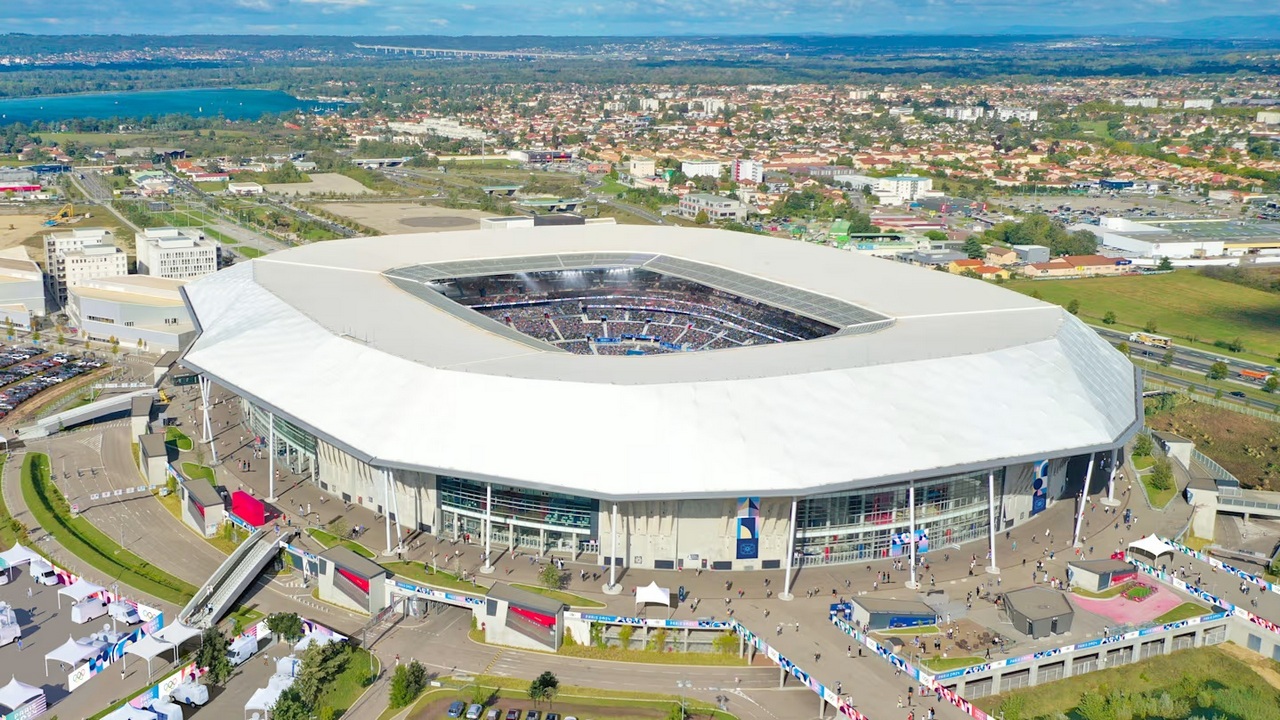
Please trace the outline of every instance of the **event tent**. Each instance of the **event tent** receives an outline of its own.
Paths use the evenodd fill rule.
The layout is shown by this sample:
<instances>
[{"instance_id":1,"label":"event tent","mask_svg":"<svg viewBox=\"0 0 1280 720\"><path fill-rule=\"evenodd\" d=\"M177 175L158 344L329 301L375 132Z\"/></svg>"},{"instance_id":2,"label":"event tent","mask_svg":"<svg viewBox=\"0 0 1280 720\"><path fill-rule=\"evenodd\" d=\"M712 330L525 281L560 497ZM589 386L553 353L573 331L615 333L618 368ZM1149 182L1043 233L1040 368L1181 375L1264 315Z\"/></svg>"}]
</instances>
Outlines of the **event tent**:
<instances>
[{"instance_id":1,"label":"event tent","mask_svg":"<svg viewBox=\"0 0 1280 720\"><path fill-rule=\"evenodd\" d=\"M294 652L299 653L303 652L313 644L318 644L322 645L334 642L339 638L335 635L331 634L309 633L297 642L293 648Z\"/></svg>"},{"instance_id":2,"label":"event tent","mask_svg":"<svg viewBox=\"0 0 1280 720\"><path fill-rule=\"evenodd\" d=\"M635 605L654 604L659 604L667 607L671 607L671 592L669 588L665 588L659 587L655 580L648 585L637 589Z\"/></svg>"},{"instance_id":3,"label":"event tent","mask_svg":"<svg viewBox=\"0 0 1280 720\"><path fill-rule=\"evenodd\" d=\"M265 715L273 708L283 691L293 684L294 678L290 676L273 675L270 679L267 687L256 690L244 706L246 716L251 712L260 711Z\"/></svg>"},{"instance_id":4,"label":"event tent","mask_svg":"<svg viewBox=\"0 0 1280 720\"><path fill-rule=\"evenodd\" d=\"M132 654L141 657L147 661L148 667L148 675L151 675L151 660L162 652L173 650L175 654L175 663L177 658L177 648L175 644L158 639L153 635L148 635L135 642L128 645L125 650L125 655Z\"/></svg>"},{"instance_id":5,"label":"event tent","mask_svg":"<svg viewBox=\"0 0 1280 720\"><path fill-rule=\"evenodd\" d=\"M0 706L15 710L33 700L44 696L44 692L41 688L25 684L13 678L10 683L0 689Z\"/></svg>"},{"instance_id":6,"label":"event tent","mask_svg":"<svg viewBox=\"0 0 1280 720\"><path fill-rule=\"evenodd\" d=\"M87 598L102 592L106 589L83 578L81 578L72 584L59 589L58 593L59 599L58 598L59 607L61 607L61 597L66 596L71 598L74 604L82 601Z\"/></svg>"},{"instance_id":7,"label":"event tent","mask_svg":"<svg viewBox=\"0 0 1280 720\"><path fill-rule=\"evenodd\" d=\"M1177 549L1157 536L1153 534L1128 544L1128 548L1131 553L1137 555L1138 559L1147 564L1157 566L1161 557L1168 554L1170 560Z\"/></svg>"},{"instance_id":8,"label":"event tent","mask_svg":"<svg viewBox=\"0 0 1280 720\"><path fill-rule=\"evenodd\" d=\"M41 558L38 554L33 551L26 548L20 544L15 543L13 547L0 553L0 567L5 569L29 562Z\"/></svg>"},{"instance_id":9,"label":"event tent","mask_svg":"<svg viewBox=\"0 0 1280 720\"><path fill-rule=\"evenodd\" d=\"M202 632L198 629L179 622L164 627L151 635L161 641L173 644L175 650L184 642L189 639L199 636Z\"/></svg>"},{"instance_id":10,"label":"event tent","mask_svg":"<svg viewBox=\"0 0 1280 720\"><path fill-rule=\"evenodd\" d=\"M54 660L65 663L73 668L80 662L98 653L99 649L96 645L82 644L69 636L68 641L45 655L46 671L46 678L49 673L49 661Z\"/></svg>"}]
</instances>

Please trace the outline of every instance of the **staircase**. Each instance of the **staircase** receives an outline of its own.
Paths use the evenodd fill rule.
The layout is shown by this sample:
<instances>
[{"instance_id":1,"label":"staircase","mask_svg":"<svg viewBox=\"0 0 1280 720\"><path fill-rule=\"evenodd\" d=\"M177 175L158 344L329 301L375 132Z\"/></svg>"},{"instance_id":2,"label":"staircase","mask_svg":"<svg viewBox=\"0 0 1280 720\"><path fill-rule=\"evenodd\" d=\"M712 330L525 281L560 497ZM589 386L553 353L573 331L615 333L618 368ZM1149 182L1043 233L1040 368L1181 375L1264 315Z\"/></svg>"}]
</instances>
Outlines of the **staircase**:
<instances>
[{"instance_id":1,"label":"staircase","mask_svg":"<svg viewBox=\"0 0 1280 720\"><path fill-rule=\"evenodd\" d=\"M187 625L204 629L212 626L229 610L234 603L256 578L265 565L277 554L281 543L285 543L294 535L295 531L282 532L278 537L268 527L256 531L227 558L179 615L179 620Z\"/></svg>"}]
</instances>

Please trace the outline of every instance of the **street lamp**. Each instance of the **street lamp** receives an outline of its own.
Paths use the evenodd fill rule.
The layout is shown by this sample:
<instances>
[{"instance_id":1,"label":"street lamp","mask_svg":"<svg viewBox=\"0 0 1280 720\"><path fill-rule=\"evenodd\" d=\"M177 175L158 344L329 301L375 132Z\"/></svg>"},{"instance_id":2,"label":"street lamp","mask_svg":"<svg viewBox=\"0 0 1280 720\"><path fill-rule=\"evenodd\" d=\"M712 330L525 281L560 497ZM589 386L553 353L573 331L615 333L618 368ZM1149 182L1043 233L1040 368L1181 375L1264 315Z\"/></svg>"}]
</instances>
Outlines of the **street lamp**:
<instances>
[{"instance_id":1,"label":"street lamp","mask_svg":"<svg viewBox=\"0 0 1280 720\"><path fill-rule=\"evenodd\" d=\"M680 691L679 695L681 708L681 717L682 719L687 716L687 710L684 691L691 689L693 684L688 680L677 680L676 685Z\"/></svg>"}]
</instances>

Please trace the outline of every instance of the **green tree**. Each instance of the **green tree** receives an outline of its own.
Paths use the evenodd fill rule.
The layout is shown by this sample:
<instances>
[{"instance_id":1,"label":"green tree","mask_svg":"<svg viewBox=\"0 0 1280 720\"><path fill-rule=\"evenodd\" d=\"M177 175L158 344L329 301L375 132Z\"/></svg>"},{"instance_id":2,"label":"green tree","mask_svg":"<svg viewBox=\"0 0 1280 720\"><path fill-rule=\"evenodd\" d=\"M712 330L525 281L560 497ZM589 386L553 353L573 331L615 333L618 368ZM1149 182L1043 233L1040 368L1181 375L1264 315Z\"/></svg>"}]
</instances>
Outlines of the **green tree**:
<instances>
[{"instance_id":1,"label":"green tree","mask_svg":"<svg viewBox=\"0 0 1280 720\"><path fill-rule=\"evenodd\" d=\"M1175 352L1171 349L1167 349L1162 356L1159 364L1164 367L1170 367L1176 357Z\"/></svg>"},{"instance_id":2,"label":"green tree","mask_svg":"<svg viewBox=\"0 0 1280 720\"><path fill-rule=\"evenodd\" d=\"M1173 488L1173 478L1172 467L1167 459L1162 458L1156 461L1148 477L1148 481L1152 488L1159 490L1167 490Z\"/></svg>"},{"instance_id":3,"label":"green tree","mask_svg":"<svg viewBox=\"0 0 1280 720\"><path fill-rule=\"evenodd\" d=\"M10 317L6 316L4 321L6 332L6 336L12 338L14 333L14 323Z\"/></svg>"},{"instance_id":4,"label":"green tree","mask_svg":"<svg viewBox=\"0 0 1280 720\"><path fill-rule=\"evenodd\" d=\"M1153 333L1157 332L1158 328L1158 322L1154 319L1149 319L1144 326L1144 331L1149 333Z\"/></svg>"},{"instance_id":5,"label":"green tree","mask_svg":"<svg viewBox=\"0 0 1280 720\"><path fill-rule=\"evenodd\" d=\"M407 664L396 666L392 679L390 691L390 703L393 708L405 707L414 701L426 685L426 670L417 660Z\"/></svg>"},{"instance_id":6,"label":"green tree","mask_svg":"<svg viewBox=\"0 0 1280 720\"><path fill-rule=\"evenodd\" d=\"M1080 307L1080 303L1077 299L1073 299L1069 301L1066 307L1067 311L1073 315L1077 315L1079 311Z\"/></svg>"},{"instance_id":7,"label":"green tree","mask_svg":"<svg viewBox=\"0 0 1280 720\"><path fill-rule=\"evenodd\" d=\"M1121 342L1117 344L1117 350L1121 352L1124 356L1129 356L1131 351L1129 344L1125 342Z\"/></svg>"},{"instance_id":8,"label":"green tree","mask_svg":"<svg viewBox=\"0 0 1280 720\"><path fill-rule=\"evenodd\" d=\"M694 219L695 224L702 225L707 225L710 221L709 216L705 210L699 210Z\"/></svg>"},{"instance_id":9,"label":"green tree","mask_svg":"<svg viewBox=\"0 0 1280 720\"><path fill-rule=\"evenodd\" d=\"M1174 269L1171 259L1167 256L1162 257L1157 266L1157 270L1164 271L1170 271Z\"/></svg>"},{"instance_id":10,"label":"green tree","mask_svg":"<svg viewBox=\"0 0 1280 720\"><path fill-rule=\"evenodd\" d=\"M201 638L201 643L196 655L195 661L199 667L208 668L205 677L208 683L214 685L222 685L229 677L232 671L232 667L227 657L228 639L216 628L210 628L203 631Z\"/></svg>"},{"instance_id":11,"label":"green tree","mask_svg":"<svg viewBox=\"0 0 1280 720\"><path fill-rule=\"evenodd\" d=\"M562 574L552 561L543 564L540 570L538 576L540 582L546 589L557 590L562 587Z\"/></svg>"},{"instance_id":12,"label":"green tree","mask_svg":"<svg viewBox=\"0 0 1280 720\"><path fill-rule=\"evenodd\" d=\"M1225 362L1219 361L1211 365L1207 374L1207 378L1215 380L1221 380L1227 377L1229 370L1228 366Z\"/></svg>"},{"instance_id":13,"label":"green tree","mask_svg":"<svg viewBox=\"0 0 1280 720\"><path fill-rule=\"evenodd\" d=\"M1104 324L1109 325L1114 325L1117 321L1117 317L1114 311L1109 310L1105 312L1102 320Z\"/></svg>"},{"instance_id":14,"label":"green tree","mask_svg":"<svg viewBox=\"0 0 1280 720\"><path fill-rule=\"evenodd\" d=\"M341 674L350 658L350 646L345 642L312 644L303 653L296 680L293 687L297 689L308 706L314 706L321 693Z\"/></svg>"},{"instance_id":15,"label":"green tree","mask_svg":"<svg viewBox=\"0 0 1280 720\"><path fill-rule=\"evenodd\" d=\"M1136 436L1133 453L1135 457L1147 457L1151 455L1154 449L1153 442L1150 436L1145 434L1140 434Z\"/></svg>"},{"instance_id":16,"label":"green tree","mask_svg":"<svg viewBox=\"0 0 1280 720\"><path fill-rule=\"evenodd\" d=\"M302 619L295 613L280 612L269 615L267 619L267 627L274 634L292 644L301 639L304 634Z\"/></svg>"},{"instance_id":17,"label":"green tree","mask_svg":"<svg viewBox=\"0 0 1280 720\"><path fill-rule=\"evenodd\" d=\"M971 237L966 239L963 246L963 250L970 259L977 259L985 257L985 250L976 237Z\"/></svg>"},{"instance_id":18,"label":"green tree","mask_svg":"<svg viewBox=\"0 0 1280 720\"><path fill-rule=\"evenodd\" d=\"M535 700L535 704L540 700L545 700L552 705L559 688L559 682L555 674L550 671L544 671L531 683L529 692L531 699ZM535 687L537 697L535 698Z\"/></svg>"},{"instance_id":19,"label":"green tree","mask_svg":"<svg viewBox=\"0 0 1280 720\"><path fill-rule=\"evenodd\" d=\"M1275 393L1280 387L1280 378L1275 375L1270 375L1265 381L1262 388L1266 393Z\"/></svg>"},{"instance_id":20,"label":"green tree","mask_svg":"<svg viewBox=\"0 0 1280 720\"><path fill-rule=\"evenodd\" d=\"M311 720L312 714L310 704L306 702L295 686L286 689L280 694L271 710L271 717L275 720Z\"/></svg>"},{"instance_id":21,"label":"green tree","mask_svg":"<svg viewBox=\"0 0 1280 720\"><path fill-rule=\"evenodd\" d=\"M924 237L930 240L930 241L939 243L947 241L949 239L946 233L940 230L929 230L924 233Z\"/></svg>"}]
</instances>

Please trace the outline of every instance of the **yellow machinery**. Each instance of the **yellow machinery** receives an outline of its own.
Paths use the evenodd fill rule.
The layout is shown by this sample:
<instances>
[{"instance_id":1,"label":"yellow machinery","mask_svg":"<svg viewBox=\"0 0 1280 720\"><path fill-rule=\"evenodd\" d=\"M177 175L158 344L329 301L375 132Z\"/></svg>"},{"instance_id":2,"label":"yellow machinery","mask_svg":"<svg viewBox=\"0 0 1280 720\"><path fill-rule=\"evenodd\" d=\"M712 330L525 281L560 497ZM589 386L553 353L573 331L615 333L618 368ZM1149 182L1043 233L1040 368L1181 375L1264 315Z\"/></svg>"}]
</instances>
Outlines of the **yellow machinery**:
<instances>
[{"instance_id":1,"label":"yellow machinery","mask_svg":"<svg viewBox=\"0 0 1280 720\"><path fill-rule=\"evenodd\" d=\"M65 204L58 212L47 219L45 223L46 226L51 226L73 222L77 218L73 204Z\"/></svg>"}]
</instances>

